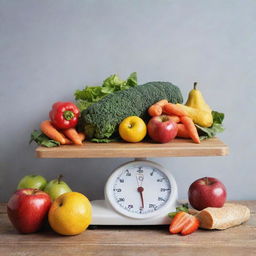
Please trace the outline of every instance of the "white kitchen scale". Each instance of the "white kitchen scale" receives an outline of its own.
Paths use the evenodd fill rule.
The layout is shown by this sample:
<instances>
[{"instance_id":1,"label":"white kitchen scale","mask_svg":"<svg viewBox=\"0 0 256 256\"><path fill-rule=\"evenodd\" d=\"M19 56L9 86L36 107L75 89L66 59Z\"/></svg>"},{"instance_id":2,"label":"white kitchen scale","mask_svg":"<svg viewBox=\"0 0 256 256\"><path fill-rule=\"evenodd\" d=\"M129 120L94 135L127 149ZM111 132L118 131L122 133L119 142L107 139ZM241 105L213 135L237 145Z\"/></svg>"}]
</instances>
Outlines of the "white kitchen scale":
<instances>
[{"instance_id":1,"label":"white kitchen scale","mask_svg":"<svg viewBox=\"0 0 256 256\"><path fill-rule=\"evenodd\" d=\"M171 173L159 164L145 159L135 159L135 161L128 162L120 166L112 172L106 183L104 191L105 200L96 200L91 202L93 210L92 225L155 225L170 224L169 212L175 211L177 200L177 185L175 180Z\"/></svg>"}]
</instances>

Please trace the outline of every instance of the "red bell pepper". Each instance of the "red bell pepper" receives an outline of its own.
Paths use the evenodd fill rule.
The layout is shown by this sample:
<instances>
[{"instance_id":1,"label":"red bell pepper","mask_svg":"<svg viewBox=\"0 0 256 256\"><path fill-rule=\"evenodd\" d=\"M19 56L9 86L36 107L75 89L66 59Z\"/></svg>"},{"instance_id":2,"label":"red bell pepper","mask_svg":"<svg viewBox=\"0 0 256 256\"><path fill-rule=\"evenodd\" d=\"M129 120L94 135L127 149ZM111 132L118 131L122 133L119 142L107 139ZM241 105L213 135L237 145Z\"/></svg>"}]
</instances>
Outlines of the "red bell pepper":
<instances>
[{"instance_id":1,"label":"red bell pepper","mask_svg":"<svg viewBox=\"0 0 256 256\"><path fill-rule=\"evenodd\" d=\"M62 129L73 128L77 125L80 112L77 106L71 102L57 102L52 105L52 109L49 113L49 116L53 125L57 128Z\"/></svg>"}]
</instances>

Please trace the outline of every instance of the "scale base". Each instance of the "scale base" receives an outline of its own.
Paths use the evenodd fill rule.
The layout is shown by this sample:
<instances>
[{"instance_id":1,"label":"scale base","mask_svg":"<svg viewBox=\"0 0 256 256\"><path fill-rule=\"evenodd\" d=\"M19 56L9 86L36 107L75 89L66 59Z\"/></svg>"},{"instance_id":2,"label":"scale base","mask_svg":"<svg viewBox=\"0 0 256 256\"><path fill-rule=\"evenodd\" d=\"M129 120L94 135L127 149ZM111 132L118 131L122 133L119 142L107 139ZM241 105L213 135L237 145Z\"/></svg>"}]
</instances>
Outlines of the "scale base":
<instances>
[{"instance_id":1,"label":"scale base","mask_svg":"<svg viewBox=\"0 0 256 256\"><path fill-rule=\"evenodd\" d=\"M150 218L144 219L137 219L124 216L119 214L106 203L105 200L96 200L91 202L93 211L92 217L92 221L91 225L169 225L170 223L170 218L166 215L170 212L176 211L176 205L173 206L173 208L167 210L165 214L162 216L158 216Z\"/></svg>"}]
</instances>

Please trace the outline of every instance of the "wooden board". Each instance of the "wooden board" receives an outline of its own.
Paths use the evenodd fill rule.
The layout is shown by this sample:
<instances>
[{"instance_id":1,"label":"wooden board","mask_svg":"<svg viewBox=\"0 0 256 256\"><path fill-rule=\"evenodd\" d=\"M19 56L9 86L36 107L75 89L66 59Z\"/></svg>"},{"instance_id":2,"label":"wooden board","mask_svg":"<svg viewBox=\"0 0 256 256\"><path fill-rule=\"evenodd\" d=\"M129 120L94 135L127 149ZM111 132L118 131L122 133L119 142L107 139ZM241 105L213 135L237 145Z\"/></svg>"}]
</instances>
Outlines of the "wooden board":
<instances>
[{"instance_id":1,"label":"wooden board","mask_svg":"<svg viewBox=\"0 0 256 256\"><path fill-rule=\"evenodd\" d=\"M157 157L163 157L206 156L223 156L228 154L228 146L217 138L214 138L205 140L198 144L193 143L192 140L180 139L176 139L170 143L160 144L147 142L135 143L118 142L106 143L95 143L85 142L82 146L70 145L65 145L58 147L51 148L39 147L36 150L36 156L39 158L126 158Z\"/></svg>"},{"instance_id":2,"label":"wooden board","mask_svg":"<svg viewBox=\"0 0 256 256\"><path fill-rule=\"evenodd\" d=\"M75 236L61 236L55 233L47 226L43 231L34 234L22 235L17 233L9 222L6 212L6 206L2 205L0 213L0 256L26 255L49 256L53 255L78 256L86 255L137 256L154 256L158 255L169 256L182 256L186 255L209 256L222 255L249 256L256 255L256 201L240 201L237 202L248 206L251 211L251 217L249 221L239 226L222 231L215 231L199 230L188 236L170 235L168 231L168 226L119 227L119 226L100 227L94 230L87 230L79 235Z\"/></svg>"}]
</instances>

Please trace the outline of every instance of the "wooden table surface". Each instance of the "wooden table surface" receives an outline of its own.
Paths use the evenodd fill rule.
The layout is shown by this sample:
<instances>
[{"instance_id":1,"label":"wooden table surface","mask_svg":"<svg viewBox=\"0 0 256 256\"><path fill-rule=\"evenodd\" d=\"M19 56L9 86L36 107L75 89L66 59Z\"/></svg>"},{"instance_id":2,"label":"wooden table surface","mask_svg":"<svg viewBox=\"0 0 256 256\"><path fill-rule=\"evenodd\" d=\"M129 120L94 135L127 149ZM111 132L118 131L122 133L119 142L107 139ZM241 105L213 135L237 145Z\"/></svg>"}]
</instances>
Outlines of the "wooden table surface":
<instances>
[{"instance_id":1,"label":"wooden table surface","mask_svg":"<svg viewBox=\"0 0 256 256\"><path fill-rule=\"evenodd\" d=\"M166 255L170 256L177 255L182 255L187 256L192 255L201 256L199 255L210 256L214 255L223 256L227 255L238 256L243 256L256 255L256 201L240 201L238 202L248 206L251 211L251 217L249 221L239 226L222 231L210 231L200 230L188 236L172 235L168 234L168 226L126 227L110 226L112 227L99 227L93 231L89 229L77 236L61 236L53 232L49 227L40 232L33 234L22 235L17 233L9 222L6 212L6 206L0 203L0 256L28 256L32 255L43 256L60 255L67 256L71 255L75 256L86 255L122 256L123 255L145 255L149 256L160 255Z\"/></svg>"}]
</instances>

